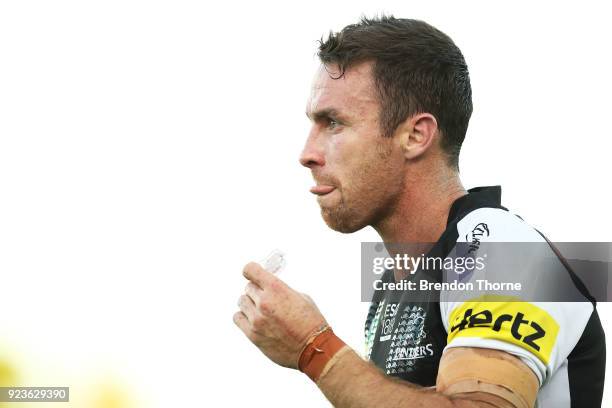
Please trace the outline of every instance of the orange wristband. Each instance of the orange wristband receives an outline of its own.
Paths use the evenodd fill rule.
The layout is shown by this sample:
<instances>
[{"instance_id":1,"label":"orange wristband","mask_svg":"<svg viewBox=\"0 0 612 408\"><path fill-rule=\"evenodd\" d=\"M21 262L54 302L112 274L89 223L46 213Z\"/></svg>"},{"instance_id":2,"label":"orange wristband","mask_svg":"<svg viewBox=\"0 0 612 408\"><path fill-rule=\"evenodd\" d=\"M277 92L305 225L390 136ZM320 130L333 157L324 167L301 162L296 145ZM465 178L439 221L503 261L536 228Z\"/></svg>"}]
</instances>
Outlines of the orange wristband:
<instances>
[{"instance_id":1,"label":"orange wristband","mask_svg":"<svg viewBox=\"0 0 612 408\"><path fill-rule=\"evenodd\" d=\"M331 328L328 326L310 339L300 356L298 363L299 370L303 372L316 383L319 379L326 365L336 353L346 346L344 342L334 334Z\"/></svg>"}]
</instances>

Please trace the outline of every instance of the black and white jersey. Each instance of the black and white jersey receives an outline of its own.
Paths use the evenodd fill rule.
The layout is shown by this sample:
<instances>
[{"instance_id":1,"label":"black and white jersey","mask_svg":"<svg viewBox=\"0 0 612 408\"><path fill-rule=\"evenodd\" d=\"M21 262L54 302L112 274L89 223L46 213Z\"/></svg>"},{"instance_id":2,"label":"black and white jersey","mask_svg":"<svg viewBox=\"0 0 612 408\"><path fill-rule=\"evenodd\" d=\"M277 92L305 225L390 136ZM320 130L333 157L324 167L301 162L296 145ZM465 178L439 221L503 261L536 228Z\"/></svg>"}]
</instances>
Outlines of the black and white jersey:
<instances>
[{"instance_id":1,"label":"black and white jersey","mask_svg":"<svg viewBox=\"0 0 612 408\"><path fill-rule=\"evenodd\" d=\"M571 302L550 302L531 299L504 302L485 298L460 298L444 292L405 292L399 297L377 292L370 307L365 328L366 356L385 373L424 386L435 386L440 358L445 350L454 347L476 347L503 350L516 356L535 372L540 384L536 406L542 408L593 408L601 406L605 367L605 337L594 302L584 287L568 270L566 274L558 274L555 280L566 280L580 298ZM476 187L454 202L450 211L446 230L427 256L448 256L458 245L469 242L477 235L478 244L505 242L529 242L540 243L548 247L549 243L539 232L501 206L501 187ZM542 286L554 284L539 276L538 261L534 255L525 253L513 262L512 274ZM415 278L438 280L440 271L417 271ZM392 282L395 278L390 270L383 275L383 281ZM472 274L467 280L476 280L479 274ZM550 246L551 257L559 257Z\"/></svg>"}]
</instances>

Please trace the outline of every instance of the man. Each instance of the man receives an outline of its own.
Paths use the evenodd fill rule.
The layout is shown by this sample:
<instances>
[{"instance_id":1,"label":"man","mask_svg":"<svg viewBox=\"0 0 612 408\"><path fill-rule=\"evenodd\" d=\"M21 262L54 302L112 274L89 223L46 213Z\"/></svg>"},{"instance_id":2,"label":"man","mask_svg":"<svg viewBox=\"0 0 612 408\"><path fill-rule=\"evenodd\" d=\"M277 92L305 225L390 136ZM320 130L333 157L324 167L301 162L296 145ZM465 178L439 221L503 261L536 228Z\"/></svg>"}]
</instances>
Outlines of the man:
<instances>
[{"instance_id":1,"label":"man","mask_svg":"<svg viewBox=\"0 0 612 408\"><path fill-rule=\"evenodd\" d=\"M468 70L461 52L448 36L422 21L383 17L349 25L320 44L319 54L322 64L315 78L306 112L313 124L299 162L310 170L317 184L310 191L317 196L323 219L331 229L349 234L371 224L392 254L392 243L435 243L428 254L447 255L455 243L509 241L547 242L535 230L500 206L500 187L482 187L466 191L459 178L458 157L472 111L471 92ZM584 301L575 303L517 302L495 303L475 300L441 301L406 292L398 299L376 293L366 323L367 360L363 359L336 336L312 301L258 265L250 262L242 272L249 282L239 301L240 311L234 315L234 322L260 350L277 364L306 372L335 407L555 407L597 407L601 406L605 360L604 336L594 303L582 287L577 288ZM407 276L397 269L385 273L384 280L397 282ZM418 334L407 338L399 324L418 328ZM526 264L523 269L535 279L537 271Z\"/></svg>"}]
</instances>

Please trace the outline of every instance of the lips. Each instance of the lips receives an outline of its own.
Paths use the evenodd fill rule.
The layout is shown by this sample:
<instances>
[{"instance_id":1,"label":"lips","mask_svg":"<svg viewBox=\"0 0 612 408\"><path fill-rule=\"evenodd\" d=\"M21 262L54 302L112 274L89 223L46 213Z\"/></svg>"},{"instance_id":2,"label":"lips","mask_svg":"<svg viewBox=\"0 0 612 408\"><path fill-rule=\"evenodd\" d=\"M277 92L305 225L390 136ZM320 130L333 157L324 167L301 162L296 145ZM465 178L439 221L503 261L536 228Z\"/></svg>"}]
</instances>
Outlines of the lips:
<instances>
[{"instance_id":1,"label":"lips","mask_svg":"<svg viewBox=\"0 0 612 408\"><path fill-rule=\"evenodd\" d=\"M334 190L335 188L334 186L326 185L318 185L311 188L310 191L312 193L320 196L328 194Z\"/></svg>"}]
</instances>

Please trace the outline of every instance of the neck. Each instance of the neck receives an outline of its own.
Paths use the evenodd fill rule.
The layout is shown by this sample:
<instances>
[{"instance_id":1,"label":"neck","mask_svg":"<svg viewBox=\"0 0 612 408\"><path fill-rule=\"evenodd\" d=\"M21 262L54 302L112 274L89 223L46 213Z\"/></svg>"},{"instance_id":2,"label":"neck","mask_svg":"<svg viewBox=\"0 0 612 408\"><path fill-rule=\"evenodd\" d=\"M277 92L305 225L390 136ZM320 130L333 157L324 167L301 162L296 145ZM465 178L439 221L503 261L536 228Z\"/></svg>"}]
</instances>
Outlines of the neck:
<instances>
[{"instance_id":1,"label":"neck","mask_svg":"<svg viewBox=\"0 0 612 408\"><path fill-rule=\"evenodd\" d=\"M421 171L415 171L412 175L409 185L405 185L403 191L390 213L373 226L386 244L393 243L435 243L446 228L450 208L455 200L467 193L460 180L457 172L449 169L441 172L426 168Z\"/></svg>"}]
</instances>

